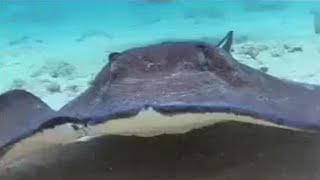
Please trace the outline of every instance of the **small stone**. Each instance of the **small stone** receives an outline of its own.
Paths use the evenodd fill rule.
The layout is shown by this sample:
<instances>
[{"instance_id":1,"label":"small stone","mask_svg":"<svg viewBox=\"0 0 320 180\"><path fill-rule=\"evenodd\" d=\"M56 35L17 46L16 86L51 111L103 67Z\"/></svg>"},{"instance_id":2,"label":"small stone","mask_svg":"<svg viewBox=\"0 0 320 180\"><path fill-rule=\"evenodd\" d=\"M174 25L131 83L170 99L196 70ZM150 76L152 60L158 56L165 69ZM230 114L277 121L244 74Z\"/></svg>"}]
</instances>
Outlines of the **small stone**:
<instances>
[{"instance_id":1,"label":"small stone","mask_svg":"<svg viewBox=\"0 0 320 180\"><path fill-rule=\"evenodd\" d=\"M302 52L303 50L304 49L300 46L290 46L286 44L284 45L284 49L288 50L286 51L291 53L296 52Z\"/></svg>"},{"instance_id":2,"label":"small stone","mask_svg":"<svg viewBox=\"0 0 320 180\"><path fill-rule=\"evenodd\" d=\"M251 43L245 43L241 45L240 44L239 49L238 47L236 51L238 54L242 54L247 56L253 59L257 59L257 56L262 52L268 50L269 47L263 44Z\"/></svg>"},{"instance_id":3,"label":"small stone","mask_svg":"<svg viewBox=\"0 0 320 180\"><path fill-rule=\"evenodd\" d=\"M48 84L46 88L47 91L51 93L56 93L61 92L61 88L59 84L55 82L52 82Z\"/></svg>"},{"instance_id":4,"label":"small stone","mask_svg":"<svg viewBox=\"0 0 320 180\"><path fill-rule=\"evenodd\" d=\"M67 90L77 93L76 92L80 91L79 90L79 86L75 85L71 85L67 87Z\"/></svg>"},{"instance_id":5,"label":"small stone","mask_svg":"<svg viewBox=\"0 0 320 180\"><path fill-rule=\"evenodd\" d=\"M303 50L303 48L301 47L296 47L292 48L289 52L302 52Z\"/></svg>"},{"instance_id":6,"label":"small stone","mask_svg":"<svg viewBox=\"0 0 320 180\"><path fill-rule=\"evenodd\" d=\"M38 75L41 75L41 72L39 71L37 71L33 73L29 76L33 78L40 76Z\"/></svg>"},{"instance_id":7,"label":"small stone","mask_svg":"<svg viewBox=\"0 0 320 180\"><path fill-rule=\"evenodd\" d=\"M58 72L52 72L51 71L50 76L54 78L58 78L60 76Z\"/></svg>"},{"instance_id":8,"label":"small stone","mask_svg":"<svg viewBox=\"0 0 320 180\"><path fill-rule=\"evenodd\" d=\"M260 71L265 73L268 72L269 68L268 70L268 67L263 66L265 67L260 67Z\"/></svg>"},{"instance_id":9,"label":"small stone","mask_svg":"<svg viewBox=\"0 0 320 180\"><path fill-rule=\"evenodd\" d=\"M244 49L244 54L245 54L252 58L252 59L256 59L260 52L259 51L259 50L253 47L248 47L245 51Z\"/></svg>"},{"instance_id":10,"label":"small stone","mask_svg":"<svg viewBox=\"0 0 320 180\"><path fill-rule=\"evenodd\" d=\"M270 51L270 53L272 57L281 57L284 53L285 52L281 49L275 49L277 48L273 49L274 50Z\"/></svg>"},{"instance_id":11,"label":"small stone","mask_svg":"<svg viewBox=\"0 0 320 180\"><path fill-rule=\"evenodd\" d=\"M15 79L12 83L11 85L11 89L20 89L24 87L25 85L26 84L24 80L20 79Z\"/></svg>"}]
</instances>

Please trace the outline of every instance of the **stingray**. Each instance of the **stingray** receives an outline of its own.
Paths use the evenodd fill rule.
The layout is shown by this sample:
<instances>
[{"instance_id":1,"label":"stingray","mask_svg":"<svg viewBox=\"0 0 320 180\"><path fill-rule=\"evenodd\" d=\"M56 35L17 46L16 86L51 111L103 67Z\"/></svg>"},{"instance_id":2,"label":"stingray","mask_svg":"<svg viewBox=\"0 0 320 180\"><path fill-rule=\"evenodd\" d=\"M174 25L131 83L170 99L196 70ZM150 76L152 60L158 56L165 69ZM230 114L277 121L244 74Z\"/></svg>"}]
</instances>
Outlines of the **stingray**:
<instances>
[{"instance_id":1,"label":"stingray","mask_svg":"<svg viewBox=\"0 0 320 180\"><path fill-rule=\"evenodd\" d=\"M134 48L121 52L114 52L109 55L109 63L99 72L89 88L58 111L54 111L37 97L23 90L13 90L0 96L0 148L3 153L2 162L8 162L15 158L27 155L41 149L90 139L96 137L107 135L137 136L148 137L164 134L179 134L214 124L232 121L256 124L294 130L311 131L319 132L320 124L320 87L315 85L300 83L277 78L238 62L230 54L234 32L231 31L216 45L196 41L184 42L166 42Z\"/></svg>"}]
</instances>

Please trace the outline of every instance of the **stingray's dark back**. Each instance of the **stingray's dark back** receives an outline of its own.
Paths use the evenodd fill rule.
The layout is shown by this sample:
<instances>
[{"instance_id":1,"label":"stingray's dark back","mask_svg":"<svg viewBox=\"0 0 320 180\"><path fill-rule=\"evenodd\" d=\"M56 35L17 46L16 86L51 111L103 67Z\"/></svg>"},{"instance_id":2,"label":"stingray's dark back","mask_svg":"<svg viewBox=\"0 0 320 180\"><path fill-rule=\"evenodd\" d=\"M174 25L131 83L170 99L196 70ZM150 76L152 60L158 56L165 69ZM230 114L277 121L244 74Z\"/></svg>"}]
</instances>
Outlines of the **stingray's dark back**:
<instances>
[{"instance_id":1,"label":"stingray's dark back","mask_svg":"<svg viewBox=\"0 0 320 180\"><path fill-rule=\"evenodd\" d=\"M145 107L154 107L158 111L164 113L207 112L229 112L251 116L278 124L298 128L320 130L320 87L292 82L279 79L261 72L238 62L228 53L211 45L200 43L192 42L188 43L165 43L127 50L114 58L97 76L91 87L84 93L68 104L60 111L64 114L81 119L91 119L91 123L100 122L105 120L134 115Z\"/></svg>"},{"instance_id":2,"label":"stingray's dark back","mask_svg":"<svg viewBox=\"0 0 320 180\"><path fill-rule=\"evenodd\" d=\"M0 95L0 147L6 146L9 143L13 143L26 136L30 134L35 130L40 127L43 123L52 117L55 112L47 105L37 97L28 92L21 90L12 90Z\"/></svg>"}]
</instances>

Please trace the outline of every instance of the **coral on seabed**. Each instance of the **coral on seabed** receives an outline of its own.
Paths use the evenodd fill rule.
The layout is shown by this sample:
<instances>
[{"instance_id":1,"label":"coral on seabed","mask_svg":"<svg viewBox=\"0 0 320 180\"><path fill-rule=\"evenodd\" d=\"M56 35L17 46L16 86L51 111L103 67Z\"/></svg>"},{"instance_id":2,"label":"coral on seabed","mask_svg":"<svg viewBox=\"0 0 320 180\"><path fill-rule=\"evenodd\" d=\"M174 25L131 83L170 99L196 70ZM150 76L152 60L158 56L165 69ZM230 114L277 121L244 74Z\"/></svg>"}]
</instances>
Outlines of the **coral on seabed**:
<instances>
[{"instance_id":1,"label":"coral on seabed","mask_svg":"<svg viewBox=\"0 0 320 180\"><path fill-rule=\"evenodd\" d=\"M76 85L70 85L66 87L66 90L70 91L74 93L76 93L80 91L80 87Z\"/></svg>"},{"instance_id":2,"label":"coral on seabed","mask_svg":"<svg viewBox=\"0 0 320 180\"><path fill-rule=\"evenodd\" d=\"M72 79L74 74L76 70L75 66L67 62L59 61L61 62L50 62L41 67L40 69L31 75L31 77L35 77L40 76L44 74L48 74L53 78L61 78Z\"/></svg>"},{"instance_id":3,"label":"coral on seabed","mask_svg":"<svg viewBox=\"0 0 320 180\"><path fill-rule=\"evenodd\" d=\"M263 53L268 53L270 56L275 58L280 57L288 53L302 52L303 50L303 46L298 44L282 43L255 43L249 42L251 43L247 43L239 44L235 49L235 53L247 56L252 59L257 59L260 54Z\"/></svg>"},{"instance_id":4,"label":"coral on seabed","mask_svg":"<svg viewBox=\"0 0 320 180\"><path fill-rule=\"evenodd\" d=\"M265 51L269 49L270 48L266 45L257 43L243 43L238 46L238 48L236 48L235 52L239 54L243 54L248 56L253 59L257 59L257 56L263 51Z\"/></svg>"},{"instance_id":5,"label":"coral on seabed","mask_svg":"<svg viewBox=\"0 0 320 180\"><path fill-rule=\"evenodd\" d=\"M60 84L59 84L56 82L51 82L46 85L46 90L51 93L54 93L61 92L61 88Z\"/></svg>"},{"instance_id":6,"label":"coral on seabed","mask_svg":"<svg viewBox=\"0 0 320 180\"><path fill-rule=\"evenodd\" d=\"M11 85L10 89L20 89L25 88L23 87L27 84L26 83L24 80L20 79L17 79L13 80L13 81Z\"/></svg>"}]
</instances>

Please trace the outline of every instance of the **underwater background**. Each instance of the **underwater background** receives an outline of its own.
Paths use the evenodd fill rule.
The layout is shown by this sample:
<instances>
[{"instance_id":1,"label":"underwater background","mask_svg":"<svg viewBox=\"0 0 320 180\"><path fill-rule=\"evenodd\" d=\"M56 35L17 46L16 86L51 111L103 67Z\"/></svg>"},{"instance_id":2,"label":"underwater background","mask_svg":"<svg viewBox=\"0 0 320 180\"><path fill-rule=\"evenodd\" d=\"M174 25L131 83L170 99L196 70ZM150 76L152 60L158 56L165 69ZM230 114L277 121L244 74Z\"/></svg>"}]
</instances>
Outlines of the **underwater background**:
<instances>
[{"instance_id":1,"label":"underwater background","mask_svg":"<svg viewBox=\"0 0 320 180\"><path fill-rule=\"evenodd\" d=\"M0 0L0 93L13 89L25 89L37 95L56 110L85 90L95 76L108 61L108 55L112 52L125 50L129 48L167 41L202 40L213 44L218 41L230 30L235 31L235 42L232 54L237 60L260 70L279 77L302 82L320 84L320 35L316 33L319 27L320 31L320 1L276 1L242 0L235 1L229 0L222 1L208 0L179 0L173 1L147 0L28 0Z\"/></svg>"}]
</instances>

